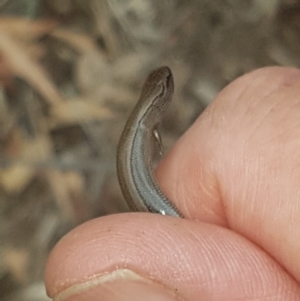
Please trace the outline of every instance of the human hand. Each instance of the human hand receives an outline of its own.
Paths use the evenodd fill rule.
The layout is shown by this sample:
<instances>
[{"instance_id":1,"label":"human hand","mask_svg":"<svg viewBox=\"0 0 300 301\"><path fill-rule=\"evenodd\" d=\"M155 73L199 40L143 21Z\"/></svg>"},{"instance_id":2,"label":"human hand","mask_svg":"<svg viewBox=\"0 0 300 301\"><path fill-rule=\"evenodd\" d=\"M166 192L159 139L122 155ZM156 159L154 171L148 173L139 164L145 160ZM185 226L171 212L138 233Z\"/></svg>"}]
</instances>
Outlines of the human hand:
<instances>
[{"instance_id":1,"label":"human hand","mask_svg":"<svg viewBox=\"0 0 300 301\"><path fill-rule=\"evenodd\" d=\"M187 219L182 219L144 213L121 214L102 217L86 223L73 230L59 242L49 257L45 273L45 281L48 293L57 300L189 300L261 300L300 300L300 70L274 67L257 70L239 78L222 91L164 159L157 170L157 178L161 188L175 204Z\"/></svg>"}]
</instances>

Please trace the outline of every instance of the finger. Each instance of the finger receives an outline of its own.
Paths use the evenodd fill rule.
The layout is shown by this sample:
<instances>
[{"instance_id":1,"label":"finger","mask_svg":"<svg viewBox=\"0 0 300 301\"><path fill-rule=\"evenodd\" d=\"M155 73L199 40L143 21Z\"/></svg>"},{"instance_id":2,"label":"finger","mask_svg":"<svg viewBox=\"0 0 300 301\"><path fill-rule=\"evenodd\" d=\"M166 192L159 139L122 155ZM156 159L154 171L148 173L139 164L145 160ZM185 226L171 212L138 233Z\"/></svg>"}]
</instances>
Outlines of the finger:
<instances>
[{"instance_id":1,"label":"finger","mask_svg":"<svg viewBox=\"0 0 300 301\"><path fill-rule=\"evenodd\" d=\"M225 226L243 235L260 246L280 262L300 283L300 231L300 150L300 70L274 67L255 71L240 78L224 89L170 152L160 166L157 175L163 189L181 210L186 217Z\"/></svg>"},{"instance_id":2,"label":"finger","mask_svg":"<svg viewBox=\"0 0 300 301\"><path fill-rule=\"evenodd\" d=\"M154 214L122 214L98 219L87 223L74 230L61 240L52 253L47 264L45 275L45 280L49 296L55 296L55 300L190 300L290 300L300 300L300 288L292 278L263 251L247 240L229 230L217 226L180 219L164 217Z\"/></svg>"}]
</instances>

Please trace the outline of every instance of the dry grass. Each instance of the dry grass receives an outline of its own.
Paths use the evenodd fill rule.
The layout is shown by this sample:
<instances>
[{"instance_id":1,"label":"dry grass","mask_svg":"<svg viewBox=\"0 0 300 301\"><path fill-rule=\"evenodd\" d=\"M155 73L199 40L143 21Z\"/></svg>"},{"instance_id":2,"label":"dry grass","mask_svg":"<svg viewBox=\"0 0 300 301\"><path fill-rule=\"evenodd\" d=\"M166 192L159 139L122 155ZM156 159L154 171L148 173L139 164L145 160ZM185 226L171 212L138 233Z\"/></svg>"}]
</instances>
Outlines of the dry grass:
<instances>
[{"instance_id":1,"label":"dry grass","mask_svg":"<svg viewBox=\"0 0 300 301\"><path fill-rule=\"evenodd\" d=\"M46 300L42 279L44 263L50 250L58 239L73 227L96 216L123 211L127 208L120 193L115 174L115 160L116 144L125 121L137 98L144 79L151 69L164 64L169 65L174 72L176 89L174 100L163 127L163 138L167 150L187 128L222 87L240 75L258 67L269 65L298 65L300 10L297 1L254 1L226 0L220 5L218 1L153 1L141 0L119 1L78 1L0 1L0 142L0 299L5 301L12 300Z\"/></svg>"}]
</instances>

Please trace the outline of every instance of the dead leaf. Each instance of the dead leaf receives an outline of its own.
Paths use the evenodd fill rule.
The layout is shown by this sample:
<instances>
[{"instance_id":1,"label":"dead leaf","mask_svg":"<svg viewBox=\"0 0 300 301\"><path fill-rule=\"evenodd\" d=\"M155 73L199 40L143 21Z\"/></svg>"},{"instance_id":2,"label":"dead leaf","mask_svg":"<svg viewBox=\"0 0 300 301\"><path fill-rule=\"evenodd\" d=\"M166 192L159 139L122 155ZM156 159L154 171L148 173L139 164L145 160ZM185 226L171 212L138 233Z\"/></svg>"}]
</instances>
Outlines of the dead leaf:
<instances>
[{"instance_id":1,"label":"dead leaf","mask_svg":"<svg viewBox=\"0 0 300 301\"><path fill-rule=\"evenodd\" d=\"M51 34L51 36L64 42L68 44L76 51L82 54L82 53L91 52L99 52L97 47L95 44L94 40L88 36L84 34L77 33L61 29L55 29Z\"/></svg>"},{"instance_id":2,"label":"dead leaf","mask_svg":"<svg viewBox=\"0 0 300 301\"><path fill-rule=\"evenodd\" d=\"M20 249L12 248L13 247L8 247L3 249L3 253L2 255L4 259L4 263L6 266L10 271L14 278L19 282L23 282L27 280L27 276L28 274L27 270L29 259L29 255L28 251Z\"/></svg>"},{"instance_id":3,"label":"dead leaf","mask_svg":"<svg viewBox=\"0 0 300 301\"><path fill-rule=\"evenodd\" d=\"M34 89L38 91L51 106L59 104L62 100L58 92L53 84L44 70L33 58L29 56L26 50L22 45L12 38L9 34L2 30L0 30L0 49L2 56L10 67L15 76L18 76L31 85Z\"/></svg>"},{"instance_id":4,"label":"dead leaf","mask_svg":"<svg viewBox=\"0 0 300 301\"><path fill-rule=\"evenodd\" d=\"M91 101L87 101L87 99L79 98L71 99L65 102L60 103L60 104L53 107L51 113L51 127L55 127L59 125L63 125L76 123L80 123L84 121L101 120L105 120L109 119L113 117L113 113L108 109L92 103Z\"/></svg>"},{"instance_id":5,"label":"dead leaf","mask_svg":"<svg viewBox=\"0 0 300 301\"><path fill-rule=\"evenodd\" d=\"M56 25L57 23L56 21L48 20L44 20L34 21L24 18L10 18L0 18L0 31L4 31L10 35L13 35L19 39L27 40L32 40L37 38L43 35L50 33Z\"/></svg>"},{"instance_id":6,"label":"dead leaf","mask_svg":"<svg viewBox=\"0 0 300 301\"><path fill-rule=\"evenodd\" d=\"M26 186L30 183L32 179L36 174L36 168L31 165L30 166L30 162L35 162L44 161L51 156L51 146L50 142L47 137L43 136L38 137L34 139L29 139L23 136L22 136L20 132L15 131L15 147L18 151L16 155L19 161L14 164L10 164L8 168L4 168L0 170L0 183L3 189L7 192L13 194L18 194L23 191ZM23 161L24 164L18 164Z\"/></svg>"}]
</instances>

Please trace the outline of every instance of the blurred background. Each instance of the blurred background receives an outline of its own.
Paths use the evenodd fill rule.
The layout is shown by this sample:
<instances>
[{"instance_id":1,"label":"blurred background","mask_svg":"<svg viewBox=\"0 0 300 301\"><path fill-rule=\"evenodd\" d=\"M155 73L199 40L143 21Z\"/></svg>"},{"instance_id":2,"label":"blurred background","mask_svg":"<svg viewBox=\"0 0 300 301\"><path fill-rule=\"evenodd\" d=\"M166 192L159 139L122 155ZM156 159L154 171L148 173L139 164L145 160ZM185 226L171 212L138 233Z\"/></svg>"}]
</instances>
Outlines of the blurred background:
<instances>
[{"instance_id":1,"label":"blurred background","mask_svg":"<svg viewBox=\"0 0 300 301\"><path fill-rule=\"evenodd\" d=\"M0 301L39 301L48 300L43 283L43 272L46 259L50 251L58 240L71 229L87 220L103 215L128 211L117 182L115 167L116 146L124 124L138 97L143 82L150 71L158 66L167 65L172 69L175 80L175 95L162 127L162 135L165 152L169 149L223 87L242 74L263 66L277 65L298 67L300 62L300 1L292 0L263 1L259 0L164 0L64 0L0 0Z\"/></svg>"}]
</instances>

